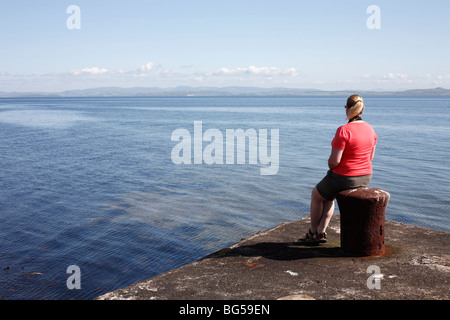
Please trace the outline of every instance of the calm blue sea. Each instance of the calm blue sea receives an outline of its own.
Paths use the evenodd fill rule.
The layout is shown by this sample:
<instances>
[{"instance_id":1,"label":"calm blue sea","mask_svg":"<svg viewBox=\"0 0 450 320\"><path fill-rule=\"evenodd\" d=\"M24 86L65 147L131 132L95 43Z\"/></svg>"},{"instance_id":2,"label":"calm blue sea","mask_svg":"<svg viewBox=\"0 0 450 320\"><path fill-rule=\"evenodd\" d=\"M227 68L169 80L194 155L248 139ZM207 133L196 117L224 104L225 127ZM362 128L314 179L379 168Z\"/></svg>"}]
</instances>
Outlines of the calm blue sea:
<instances>
[{"instance_id":1,"label":"calm blue sea","mask_svg":"<svg viewBox=\"0 0 450 320\"><path fill-rule=\"evenodd\" d=\"M309 215L310 190L326 173L331 141L338 126L345 124L345 97L129 97L123 98L40 98L0 99L0 299L89 299L151 277L193 261L256 232ZM448 215L450 211L450 98L418 97L365 97L366 107L363 118L373 126L379 137L374 163L374 176L371 185L390 191L391 197L386 214L387 219L432 229L450 231ZM260 175L260 164L222 165L174 165L170 154L177 141L171 141L172 132L182 127L194 136L194 121L202 121L203 130L218 129L225 135L226 129L279 129L279 169L277 175ZM72 265L79 266L81 289L68 289L66 282L71 275L66 269ZM299 230L299 236L306 230Z\"/></svg>"}]
</instances>

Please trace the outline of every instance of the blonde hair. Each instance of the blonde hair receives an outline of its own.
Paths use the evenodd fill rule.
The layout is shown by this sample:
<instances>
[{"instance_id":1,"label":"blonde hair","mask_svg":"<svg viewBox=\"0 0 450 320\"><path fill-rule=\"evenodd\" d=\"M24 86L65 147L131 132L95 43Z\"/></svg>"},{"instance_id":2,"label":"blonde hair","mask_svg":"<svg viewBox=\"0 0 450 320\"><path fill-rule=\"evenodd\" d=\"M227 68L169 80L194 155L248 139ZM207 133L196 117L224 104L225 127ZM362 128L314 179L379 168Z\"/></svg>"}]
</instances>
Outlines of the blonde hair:
<instances>
[{"instance_id":1,"label":"blonde hair","mask_svg":"<svg viewBox=\"0 0 450 320\"><path fill-rule=\"evenodd\" d=\"M357 116L361 115L364 109L364 102L363 98L359 95L354 94L356 95L351 95L347 100L347 108L346 113L347 115L347 119L351 119Z\"/></svg>"}]
</instances>

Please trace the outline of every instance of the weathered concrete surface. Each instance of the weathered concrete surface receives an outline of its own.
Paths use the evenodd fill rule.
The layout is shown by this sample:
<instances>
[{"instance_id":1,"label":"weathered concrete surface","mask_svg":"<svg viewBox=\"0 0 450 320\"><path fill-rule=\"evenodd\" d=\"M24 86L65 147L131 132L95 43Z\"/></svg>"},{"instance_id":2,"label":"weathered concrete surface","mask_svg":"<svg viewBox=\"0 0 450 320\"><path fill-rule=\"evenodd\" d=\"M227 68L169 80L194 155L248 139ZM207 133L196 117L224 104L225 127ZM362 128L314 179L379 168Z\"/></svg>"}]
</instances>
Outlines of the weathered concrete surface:
<instances>
[{"instance_id":1,"label":"weathered concrete surface","mask_svg":"<svg viewBox=\"0 0 450 320\"><path fill-rule=\"evenodd\" d=\"M101 300L115 299L198 300L234 300L315 299L319 300L358 299L433 300L450 298L450 233L426 229L389 221L385 223L386 233L385 240L387 252L384 256L360 258L344 257L340 249L340 227L339 216L335 215L332 220L328 229L329 239L327 243L315 246L305 246L292 244L308 230L309 218L282 224L244 239L237 243L212 254L198 261L119 290L105 294L97 298ZM375 273L368 273L367 268L373 265L378 266L381 274L377 280L374 279ZM380 288L368 289L368 279L370 284L376 285L379 280Z\"/></svg>"}]
</instances>

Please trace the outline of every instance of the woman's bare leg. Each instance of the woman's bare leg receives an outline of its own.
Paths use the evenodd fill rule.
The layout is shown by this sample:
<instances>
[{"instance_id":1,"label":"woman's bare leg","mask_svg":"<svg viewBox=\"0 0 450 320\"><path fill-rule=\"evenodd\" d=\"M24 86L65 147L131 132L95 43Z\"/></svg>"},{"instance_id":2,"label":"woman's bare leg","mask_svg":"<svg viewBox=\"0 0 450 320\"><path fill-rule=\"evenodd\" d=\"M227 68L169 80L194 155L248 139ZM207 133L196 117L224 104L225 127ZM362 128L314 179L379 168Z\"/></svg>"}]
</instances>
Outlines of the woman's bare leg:
<instances>
[{"instance_id":1,"label":"woman's bare leg","mask_svg":"<svg viewBox=\"0 0 450 320\"><path fill-rule=\"evenodd\" d=\"M311 218L311 227L310 229L312 233L317 233L315 232L321 233L325 232L326 228L327 228L332 216L334 212L334 200L332 201L327 200L320 195L320 194L315 187L312 191L311 196L310 214Z\"/></svg>"},{"instance_id":2,"label":"woman's bare leg","mask_svg":"<svg viewBox=\"0 0 450 320\"><path fill-rule=\"evenodd\" d=\"M310 212L311 224L311 229L310 227L311 232L315 234L316 233L320 223L322 217L323 211L323 198L319 193L315 187L312 191L311 196Z\"/></svg>"},{"instance_id":3,"label":"woman's bare leg","mask_svg":"<svg viewBox=\"0 0 450 320\"><path fill-rule=\"evenodd\" d=\"M334 212L334 200L332 201L325 200L323 204L323 212L322 217L317 230L318 233L324 233L326 230Z\"/></svg>"}]
</instances>

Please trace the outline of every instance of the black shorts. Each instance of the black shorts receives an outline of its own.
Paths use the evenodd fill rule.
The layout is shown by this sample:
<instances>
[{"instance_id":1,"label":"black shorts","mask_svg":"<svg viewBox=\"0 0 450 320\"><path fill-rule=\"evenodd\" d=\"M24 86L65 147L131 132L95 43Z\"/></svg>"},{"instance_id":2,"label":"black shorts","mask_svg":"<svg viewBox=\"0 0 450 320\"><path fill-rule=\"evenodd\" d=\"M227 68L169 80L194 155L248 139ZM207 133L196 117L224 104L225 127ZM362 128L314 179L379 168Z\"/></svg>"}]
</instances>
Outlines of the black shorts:
<instances>
[{"instance_id":1,"label":"black shorts","mask_svg":"<svg viewBox=\"0 0 450 320\"><path fill-rule=\"evenodd\" d=\"M367 187L372 179L372 175L354 176L345 176L334 173L332 170L328 170L327 174L316 186L316 188L322 197L329 201L334 200L337 194L342 191L355 188L362 187Z\"/></svg>"}]
</instances>

